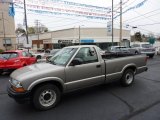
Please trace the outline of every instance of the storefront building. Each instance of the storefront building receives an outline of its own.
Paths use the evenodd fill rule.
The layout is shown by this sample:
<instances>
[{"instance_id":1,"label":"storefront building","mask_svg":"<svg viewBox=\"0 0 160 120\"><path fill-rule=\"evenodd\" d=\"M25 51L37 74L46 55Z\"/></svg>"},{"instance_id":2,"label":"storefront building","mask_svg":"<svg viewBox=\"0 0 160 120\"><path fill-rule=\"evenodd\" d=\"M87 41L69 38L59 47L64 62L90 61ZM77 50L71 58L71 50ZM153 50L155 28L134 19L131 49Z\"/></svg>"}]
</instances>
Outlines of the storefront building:
<instances>
[{"instance_id":1,"label":"storefront building","mask_svg":"<svg viewBox=\"0 0 160 120\"><path fill-rule=\"evenodd\" d=\"M103 49L105 49L112 45L112 38L111 33L107 32L107 29L105 28L72 28L70 29L68 29L57 31L52 32L52 41L54 48L61 48L66 46L82 44L80 45L96 45ZM113 45L119 45L120 42L122 43L123 43L127 40L130 40L130 31L128 30L123 30L122 33L123 33L122 36L123 39L120 41L119 36L119 29L114 29L114 32Z\"/></svg>"},{"instance_id":2,"label":"storefront building","mask_svg":"<svg viewBox=\"0 0 160 120\"><path fill-rule=\"evenodd\" d=\"M77 45L81 44L82 45L96 45L103 49L108 49L106 48L112 45L112 40L111 33L107 32L107 29L105 28L71 28L69 29L59 30L50 32L37 35L32 36L32 48L37 49L41 48L48 49L53 49L62 48L66 46ZM122 38L124 38L120 41L119 38L119 29L114 29L114 32L113 45L119 45L120 42L123 43L124 42L127 40L128 42L130 39L130 31L128 30L123 30L122 33L123 33Z\"/></svg>"}]
</instances>

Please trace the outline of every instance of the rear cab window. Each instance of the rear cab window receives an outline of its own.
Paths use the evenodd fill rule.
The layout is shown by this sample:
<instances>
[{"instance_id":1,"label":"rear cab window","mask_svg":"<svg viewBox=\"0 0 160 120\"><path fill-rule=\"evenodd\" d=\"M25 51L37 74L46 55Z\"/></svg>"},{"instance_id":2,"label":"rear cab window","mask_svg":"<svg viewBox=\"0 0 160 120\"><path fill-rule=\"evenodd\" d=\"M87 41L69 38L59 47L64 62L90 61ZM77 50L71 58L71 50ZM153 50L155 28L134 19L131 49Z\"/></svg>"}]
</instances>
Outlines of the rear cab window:
<instances>
[{"instance_id":1,"label":"rear cab window","mask_svg":"<svg viewBox=\"0 0 160 120\"><path fill-rule=\"evenodd\" d=\"M91 63L96 62L98 62L98 57L96 51L94 47L85 47L80 49L75 57L76 58L78 58L82 60L83 62L83 64Z\"/></svg>"}]
</instances>

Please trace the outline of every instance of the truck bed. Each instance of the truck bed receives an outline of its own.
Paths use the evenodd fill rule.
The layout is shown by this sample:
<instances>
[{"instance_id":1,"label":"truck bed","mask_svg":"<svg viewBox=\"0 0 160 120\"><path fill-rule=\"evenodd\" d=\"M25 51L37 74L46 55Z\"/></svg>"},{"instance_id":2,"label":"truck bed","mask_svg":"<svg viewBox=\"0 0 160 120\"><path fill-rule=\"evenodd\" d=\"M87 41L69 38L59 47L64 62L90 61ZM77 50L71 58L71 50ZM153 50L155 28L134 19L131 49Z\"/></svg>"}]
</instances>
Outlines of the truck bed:
<instances>
[{"instance_id":1,"label":"truck bed","mask_svg":"<svg viewBox=\"0 0 160 120\"><path fill-rule=\"evenodd\" d=\"M107 55L102 55L102 58L105 59L111 59L123 57L132 56L138 55L136 54L109 54Z\"/></svg>"}]
</instances>

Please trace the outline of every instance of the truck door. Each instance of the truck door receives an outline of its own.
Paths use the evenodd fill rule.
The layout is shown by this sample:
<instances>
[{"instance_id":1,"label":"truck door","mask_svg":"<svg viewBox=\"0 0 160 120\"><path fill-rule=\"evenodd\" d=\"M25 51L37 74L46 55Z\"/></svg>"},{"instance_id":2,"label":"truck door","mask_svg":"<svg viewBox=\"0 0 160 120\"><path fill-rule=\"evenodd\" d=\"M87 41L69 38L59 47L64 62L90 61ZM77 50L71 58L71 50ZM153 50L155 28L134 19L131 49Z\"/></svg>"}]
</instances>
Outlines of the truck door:
<instances>
[{"instance_id":1,"label":"truck door","mask_svg":"<svg viewBox=\"0 0 160 120\"><path fill-rule=\"evenodd\" d=\"M67 89L77 89L83 87L92 85L97 84L103 83L104 81L104 75L102 75L102 63L99 62L98 57L96 51L94 47L83 47L85 48L81 48L76 55L73 60L75 59L79 59L81 62L81 64L77 65L71 65L72 63L65 69L66 73L66 81Z\"/></svg>"}]
</instances>

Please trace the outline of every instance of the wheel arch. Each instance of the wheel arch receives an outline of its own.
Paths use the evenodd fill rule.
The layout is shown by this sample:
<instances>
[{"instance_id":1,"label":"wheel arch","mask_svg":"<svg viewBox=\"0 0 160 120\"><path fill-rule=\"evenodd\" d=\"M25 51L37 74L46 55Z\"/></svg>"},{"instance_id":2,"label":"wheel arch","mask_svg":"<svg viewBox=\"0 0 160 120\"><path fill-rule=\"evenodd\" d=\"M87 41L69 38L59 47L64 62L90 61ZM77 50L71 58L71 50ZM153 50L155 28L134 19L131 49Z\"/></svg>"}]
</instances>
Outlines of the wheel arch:
<instances>
[{"instance_id":1,"label":"wheel arch","mask_svg":"<svg viewBox=\"0 0 160 120\"><path fill-rule=\"evenodd\" d=\"M130 64L128 65L127 65L123 68L122 73L123 73L128 69L129 69L133 70L136 75L137 68L135 64Z\"/></svg>"},{"instance_id":2,"label":"wheel arch","mask_svg":"<svg viewBox=\"0 0 160 120\"><path fill-rule=\"evenodd\" d=\"M64 88L64 83L62 81L55 79L47 79L49 80L44 79L42 80L38 80L32 83L28 88L28 90L32 92L36 89L42 85L48 84L52 84L57 86L60 90L62 92L63 92L65 87Z\"/></svg>"}]
</instances>

